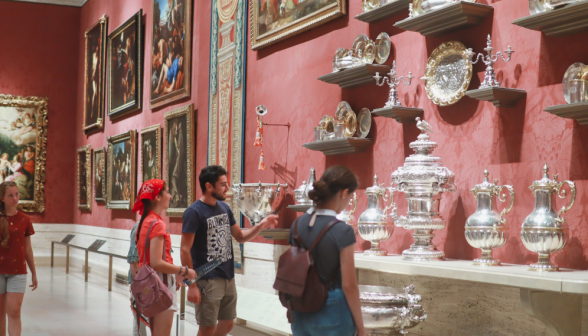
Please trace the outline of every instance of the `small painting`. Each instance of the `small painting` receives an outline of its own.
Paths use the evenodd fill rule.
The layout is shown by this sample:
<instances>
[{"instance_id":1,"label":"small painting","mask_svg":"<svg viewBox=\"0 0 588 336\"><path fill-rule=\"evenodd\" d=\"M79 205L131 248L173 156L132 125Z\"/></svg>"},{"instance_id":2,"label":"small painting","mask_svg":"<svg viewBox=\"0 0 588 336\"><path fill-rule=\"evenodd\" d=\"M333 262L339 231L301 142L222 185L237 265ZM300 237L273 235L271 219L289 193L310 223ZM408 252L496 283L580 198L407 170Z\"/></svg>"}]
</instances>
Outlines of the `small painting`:
<instances>
[{"instance_id":1,"label":"small painting","mask_svg":"<svg viewBox=\"0 0 588 336\"><path fill-rule=\"evenodd\" d=\"M107 185L107 209L125 209L130 210L134 202L136 178L136 131L132 130L125 133L112 137L108 137L108 161L107 174L108 178Z\"/></svg>"},{"instance_id":2,"label":"small painting","mask_svg":"<svg viewBox=\"0 0 588 336\"><path fill-rule=\"evenodd\" d=\"M104 89L106 49L107 25L107 16L105 14L91 27L85 33L85 67L84 90L84 125L83 129L85 133L89 132L96 129L103 129L104 123Z\"/></svg>"},{"instance_id":3,"label":"small painting","mask_svg":"<svg viewBox=\"0 0 588 336\"><path fill-rule=\"evenodd\" d=\"M106 147L102 147L94 150L94 198L96 202L106 202Z\"/></svg>"},{"instance_id":4,"label":"small painting","mask_svg":"<svg viewBox=\"0 0 588 336\"><path fill-rule=\"evenodd\" d=\"M155 125L141 130L141 172L142 182L152 179L161 179L161 125Z\"/></svg>"},{"instance_id":5,"label":"small painting","mask_svg":"<svg viewBox=\"0 0 588 336\"><path fill-rule=\"evenodd\" d=\"M77 153L78 179L78 209L88 211L92 210L91 204L92 186L92 164L91 166L92 158L92 150L90 145L83 146L85 147L78 148Z\"/></svg>"},{"instance_id":6,"label":"small painting","mask_svg":"<svg viewBox=\"0 0 588 336\"><path fill-rule=\"evenodd\" d=\"M195 153L194 150L194 131L193 104L176 109L165 114L164 138L167 142L165 148L165 160L166 174L165 179L171 195L170 206L166 213L170 217L182 217L183 213L194 200L194 187L193 170Z\"/></svg>"},{"instance_id":7,"label":"small painting","mask_svg":"<svg viewBox=\"0 0 588 336\"><path fill-rule=\"evenodd\" d=\"M251 0L250 4L251 26L251 49L257 50L305 31L346 14L345 0ZM228 9L230 4L240 0L217 0L219 16L222 18L221 14Z\"/></svg>"},{"instance_id":8,"label":"small painting","mask_svg":"<svg viewBox=\"0 0 588 336\"><path fill-rule=\"evenodd\" d=\"M151 108L159 107L186 97L190 96L191 36L191 30L192 0L152 0L152 48L151 52L150 101Z\"/></svg>"},{"instance_id":9,"label":"small painting","mask_svg":"<svg viewBox=\"0 0 588 336\"><path fill-rule=\"evenodd\" d=\"M108 115L113 119L140 110L142 105L142 90L141 86L142 80L142 9L114 31L108 38L109 78L108 101Z\"/></svg>"},{"instance_id":10,"label":"small painting","mask_svg":"<svg viewBox=\"0 0 588 336\"><path fill-rule=\"evenodd\" d=\"M23 97L7 95L0 95L0 183L7 181L15 182L18 186L20 199L19 210L27 212L44 212L45 207L44 196L46 152L48 103L47 98L35 97Z\"/></svg>"}]
</instances>

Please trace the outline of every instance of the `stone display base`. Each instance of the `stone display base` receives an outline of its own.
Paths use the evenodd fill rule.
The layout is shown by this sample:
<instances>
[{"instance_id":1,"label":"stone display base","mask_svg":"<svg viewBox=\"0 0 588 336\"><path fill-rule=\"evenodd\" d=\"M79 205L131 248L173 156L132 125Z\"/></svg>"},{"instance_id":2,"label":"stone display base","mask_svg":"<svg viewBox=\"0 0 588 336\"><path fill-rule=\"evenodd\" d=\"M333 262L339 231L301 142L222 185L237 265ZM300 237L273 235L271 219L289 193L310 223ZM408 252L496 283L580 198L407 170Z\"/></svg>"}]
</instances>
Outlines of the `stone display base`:
<instances>
[{"instance_id":1,"label":"stone display base","mask_svg":"<svg viewBox=\"0 0 588 336\"><path fill-rule=\"evenodd\" d=\"M375 79L373 77L377 72L381 75L385 75L390 71L391 67L387 65L371 64L367 64L365 65L349 68L324 75L317 79L321 81L332 84L336 84L343 88L352 88L375 83Z\"/></svg>"},{"instance_id":2,"label":"stone display base","mask_svg":"<svg viewBox=\"0 0 588 336\"><path fill-rule=\"evenodd\" d=\"M394 118L397 122L402 123L411 124L416 122L415 118L418 117L422 118L424 114L424 110L419 108L414 108L398 106L393 107L376 109L372 111L372 115L376 116L380 116L388 118Z\"/></svg>"},{"instance_id":3,"label":"stone display base","mask_svg":"<svg viewBox=\"0 0 588 336\"><path fill-rule=\"evenodd\" d=\"M526 96L526 91L524 90L508 88L496 87L489 87L481 89L467 91L466 95L474 99L482 101L488 101L497 107L508 108L513 108L517 103L520 99Z\"/></svg>"},{"instance_id":4,"label":"stone display base","mask_svg":"<svg viewBox=\"0 0 588 336\"><path fill-rule=\"evenodd\" d=\"M397 22L394 26L404 30L419 32L422 36L428 36L439 37L450 32L478 25L494 10L493 6L481 4L460 1L412 18L408 18L404 20Z\"/></svg>"},{"instance_id":5,"label":"stone display base","mask_svg":"<svg viewBox=\"0 0 588 336\"><path fill-rule=\"evenodd\" d=\"M513 24L529 29L541 31L549 36L564 36L574 34L588 30L588 1L584 1L574 4L568 5L563 8L535 14L514 20Z\"/></svg>"},{"instance_id":6,"label":"stone display base","mask_svg":"<svg viewBox=\"0 0 588 336\"><path fill-rule=\"evenodd\" d=\"M289 239L290 231L290 229L265 229L267 230L262 230L260 234L259 235L264 237L265 239L280 240L285 240Z\"/></svg>"},{"instance_id":7,"label":"stone display base","mask_svg":"<svg viewBox=\"0 0 588 336\"><path fill-rule=\"evenodd\" d=\"M359 14L354 17L358 20L369 23L375 23L394 16L407 11L410 4L412 0L391 0L385 4L375 9Z\"/></svg>"},{"instance_id":8,"label":"stone display base","mask_svg":"<svg viewBox=\"0 0 588 336\"><path fill-rule=\"evenodd\" d=\"M578 102L578 103L558 105L554 106L547 107L543 110L550 113L563 118L576 119L580 125L588 125L588 102Z\"/></svg>"},{"instance_id":9,"label":"stone display base","mask_svg":"<svg viewBox=\"0 0 588 336\"><path fill-rule=\"evenodd\" d=\"M297 212L301 212L304 213L309 210L312 206L313 205L296 204L294 205L288 205L287 208Z\"/></svg>"},{"instance_id":10,"label":"stone display base","mask_svg":"<svg viewBox=\"0 0 588 336\"><path fill-rule=\"evenodd\" d=\"M371 145L373 141L372 139L352 138L342 138L338 139L319 141L304 144L303 146L311 150L323 152L326 155L338 155L345 154L360 153L364 152L367 147Z\"/></svg>"}]
</instances>

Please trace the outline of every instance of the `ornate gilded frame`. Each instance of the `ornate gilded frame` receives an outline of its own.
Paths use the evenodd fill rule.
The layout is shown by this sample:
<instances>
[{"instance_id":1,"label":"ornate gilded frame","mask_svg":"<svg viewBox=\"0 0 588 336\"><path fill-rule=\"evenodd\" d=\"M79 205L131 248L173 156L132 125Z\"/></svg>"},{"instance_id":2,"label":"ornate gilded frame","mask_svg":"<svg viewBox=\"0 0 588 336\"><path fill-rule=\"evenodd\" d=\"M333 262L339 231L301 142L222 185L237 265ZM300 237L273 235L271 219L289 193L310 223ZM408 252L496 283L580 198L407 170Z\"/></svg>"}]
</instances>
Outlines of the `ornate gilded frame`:
<instances>
[{"instance_id":1,"label":"ornate gilded frame","mask_svg":"<svg viewBox=\"0 0 588 336\"><path fill-rule=\"evenodd\" d=\"M96 188L94 188L94 200L97 202L106 202L107 198L107 186L106 165L107 159L106 154L106 150L105 146L100 148L96 149L95 148L93 157L94 163L93 161L94 168L92 178L95 182L95 172L98 168L101 171L103 177L102 190L102 198L98 198L96 194ZM97 162L96 155L100 155L102 158L102 160ZM96 166L101 162L99 167Z\"/></svg>"},{"instance_id":2,"label":"ornate gilded frame","mask_svg":"<svg viewBox=\"0 0 588 336\"><path fill-rule=\"evenodd\" d=\"M161 171L161 157L162 153L161 148L161 126L162 125L158 124L142 129L140 133L141 135L140 143L141 149L140 148L141 156L140 164L141 170L141 181L144 182L143 177L144 166L143 163L143 139L144 135L150 133L155 132L155 137L156 141L155 148L155 154L154 152L156 163L155 167L156 171L155 175L157 179L161 179L162 172Z\"/></svg>"},{"instance_id":3,"label":"ornate gilded frame","mask_svg":"<svg viewBox=\"0 0 588 336\"><path fill-rule=\"evenodd\" d=\"M123 209L128 210L132 209L136 192L136 138L137 140L136 130L130 130L130 131L111 137L107 138L108 147L107 148L108 155L107 180L107 200L106 209ZM130 139L131 147L131 173L130 198L128 201L124 200L112 200L112 191L114 154L113 145Z\"/></svg>"},{"instance_id":4,"label":"ornate gilded frame","mask_svg":"<svg viewBox=\"0 0 588 336\"><path fill-rule=\"evenodd\" d=\"M111 33L108 38L108 114L111 119L115 119L142 109L143 88L142 90L143 68L142 64L143 56L143 45L142 41L143 37L142 19L143 13L141 8L137 13ZM136 96L134 100L118 107L113 109L112 106L112 91L113 87L112 80L113 76L112 72L114 68L113 63L112 44L112 40L116 38L126 29L132 25L136 25L136 50L135 54L136 74L135 78L136 92Z\"/></svg>"},{"instance_id":5,"label":"ornate gilded frame","mask_svg":"<svg viewBox=\"0 0 588 336\"><path fill-rule=\"evenodd\" d=\"M0 106L34 108L36 109L36 125L37 135L35 149L35 167L34 196L32 201L21 200L18 205L18 209L25 212L37 212L42 213L45 209L45 196L44 191L46 175L45 176L46 158L47 124L48 122L48 99L45 97L25 97L0 94Z\"/></svg>"},{"instance_id":6,"label":"ornate gilded frame","mask_svg":"<svg viewBox=\"0 0 588 336\"><path fill-rule=\"evenodd\" d=\"M293 21L288 24L273 31L267 32L262 35L258 33L259 22L258 21L260 0L250 0L251 49L256 50L260 49L298 34L325 23L345 15L346 13L346 5L345 0L339 0L311 14ZM217 1L218 6L220 7L221 1ZM222 12L219 7L219 13Z\"/></svg>"},{"instance_id":7,"label":"ornate gilded frame","mask_svg":"<svg viewBox=\"0 0 588 336\"><path fill-rule=\"evenodd\" d=\"M102 130L104 127L104 113L105 93L104 93L106 73L106 45L107 33L107 16L105 13L96 23L85 32L85 51L84 74L84 110L83 131L87 133L95 129ZM99 92L98 97L99 100L98 105L98 117L96 123L90 124L86 124L87 107L86 100L87 102L88 86L87 88L88 81L87 77L89 64L88 63L89 41L88 36L90 32L95 29L100 29L101 45L100 58L101 70L99 74L99 83L98 88Z\"/></svg>"},{"instance_id":8,"label":"ornate gilded frame","mask_svg":"<svg viewBox=\"0 0 588 336\"><path fill-rule=\"evenodd\" d=\"M191 65L192 61L191 57L192 43L191 32L192 34L192 0L187 0L184 7L185 29L183 63L184 65L184 78L182 88L166 95L155 98L151 97L153 93L151 85L149 85L150 99L150 108L152 109L166 105L184 98L190 97L191 93L190 89L191 79ZM153 74L153 69L152 62L150 62L150 79ZM154 34L153 29L153 25L151 25L151 38L153 39ZM152 1L152 18L151 23L153 23L153 15L154 11L153 9L154 1ZM153 61L153 53L151 53L151 61Z\"/></svg>"},{"instance_id":9,"label":"ornate gilded frame","mask_svg":"<svg viewBox=\"0 0 588 336\"><path fill-rule=\"evenodd\" d=\"M77 175L78 207L79 210L88 211L92 211L92 152L91 145L88 145L78 148L77 153L77 166L78 170ZM86 198L87 204L81 204L81 190L82 184L81 177L82 169L86 170L85 171L86 177ZM85 154L85 162L81 162L81 154Z\"/></svg>"},{"instance_id":10,"label":"ornate gilded frame","mask_svg":"<svg viewBox=\"0 0 588 336\"><path fill-rule=\"evenodd\" d=\"M195 150L194 142L195 136L194 113L193 104L192 104L170 111L165 114L164 139L168 139L169 135L168 130L170 120L179 117L186 116L186 152L187 168L186 172L187 182L187 203L188 205L194 202L195 197L194 174ZM169 156L168 149L169 147L166 143L165 150L165 180L169 189L170 181ZM168 208L166 211L166 215L170 217L182 217L186 208Z\"/></svg>"},{"instance_id":11,"label":"ornate gilded frame","mask_svg":"<svg viewBox=\"0 0 588 336\"><path fill-rule=\"evenodd\" d=\"M432 100L434 104L441 106L447 106L457 103L465 94L470 84L472 76L472 65L470 59L467 54L467 49L461 42L455 41L452 41L443 43L433 51L428 60L425 72L425 76L420 79L425 83L425 87L428 97ZM435 79L436 77L436 72L441 61L448 57L456 55L462 58L465 63L465 75L463 81L457 90L449 94L445 94L439 90Z\"/></svg>"}]
</instances>

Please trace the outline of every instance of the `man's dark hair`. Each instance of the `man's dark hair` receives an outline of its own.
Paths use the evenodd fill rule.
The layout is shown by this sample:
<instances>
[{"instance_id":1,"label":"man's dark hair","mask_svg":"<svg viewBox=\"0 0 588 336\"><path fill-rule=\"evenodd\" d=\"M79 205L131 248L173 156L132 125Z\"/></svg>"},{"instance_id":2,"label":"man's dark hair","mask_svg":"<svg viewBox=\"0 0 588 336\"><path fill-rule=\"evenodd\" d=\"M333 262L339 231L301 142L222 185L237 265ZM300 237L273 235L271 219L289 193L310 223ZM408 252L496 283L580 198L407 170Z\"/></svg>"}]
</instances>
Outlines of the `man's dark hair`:
<instances>
[{"instance_id":1,"label":"man's dark hair","mask_svg":"<svg viewBox=\"0 0 588 336\"><path fill-rule=\"evenodd\" d=\"M217 165L212 165L203 168L200 173L199 177L199 181L201 189L204 195L206 191L206 183L210 183L214 187L219 178L224 175L228 175L227 171L221 166Z\"/></svg>"}]
</instances>

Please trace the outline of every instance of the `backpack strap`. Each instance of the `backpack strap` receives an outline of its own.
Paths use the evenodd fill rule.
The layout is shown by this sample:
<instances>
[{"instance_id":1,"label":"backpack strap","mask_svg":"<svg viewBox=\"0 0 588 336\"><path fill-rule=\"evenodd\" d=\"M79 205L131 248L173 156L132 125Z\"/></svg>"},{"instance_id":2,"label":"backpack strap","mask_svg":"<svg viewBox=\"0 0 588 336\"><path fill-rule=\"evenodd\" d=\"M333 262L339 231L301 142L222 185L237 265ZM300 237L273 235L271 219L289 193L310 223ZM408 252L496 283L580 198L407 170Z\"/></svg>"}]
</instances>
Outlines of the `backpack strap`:
<instances>
[{"instance_id":1,"label":"backpack strap","mask_svg":"<svg viewBox=\"0 0 588 336\"><path fill-rule=\"evenodd\" d=\"M297 231L298 221L300 217L298 217L293 224L294 228L293 237L293 241L295 245L299 248L303 246L304 245L302 240L300 236L298 235Z\"/></svg>"}]
</instances>

